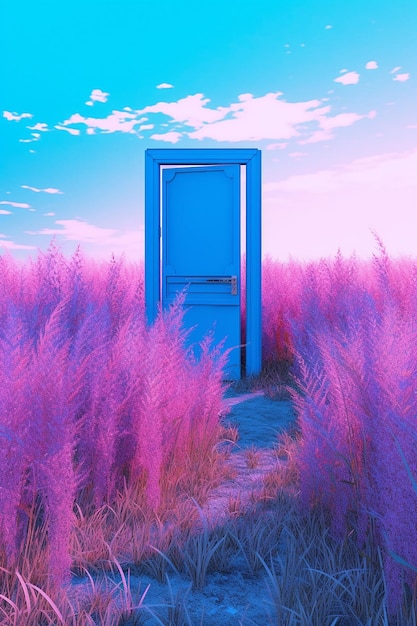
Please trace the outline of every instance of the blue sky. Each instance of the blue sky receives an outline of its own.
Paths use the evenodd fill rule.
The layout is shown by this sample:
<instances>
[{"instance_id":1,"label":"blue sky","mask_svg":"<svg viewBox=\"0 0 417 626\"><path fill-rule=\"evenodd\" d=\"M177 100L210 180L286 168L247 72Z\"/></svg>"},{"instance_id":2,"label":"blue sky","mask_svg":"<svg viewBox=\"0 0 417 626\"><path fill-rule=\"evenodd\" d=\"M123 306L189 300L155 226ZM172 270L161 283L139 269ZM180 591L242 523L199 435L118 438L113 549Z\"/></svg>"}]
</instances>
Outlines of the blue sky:
<instances>
[{"instance_id":1,"label":"blue sky","mask_svg":"<svg viewBox=\"0 0 417 626\"><path fill-rule=\"evenodd\" d=\"M223 2L114 0L61 2L26 0L1 4L0 133L0 245L19 259L36 256L38 249L45 251L54 235L65 254L71 254L79 243L86 255L109 259L111 252L136 260L144 255L144 151L148 148L258 148L262 149L263 253L282 260L333 256L339 247L344 254L370 255L376 250L371 228L382 237L391 255L415 254L417 238L417 5L416 0L351 2L257 0Z\"/></svg>"}]
</instances>

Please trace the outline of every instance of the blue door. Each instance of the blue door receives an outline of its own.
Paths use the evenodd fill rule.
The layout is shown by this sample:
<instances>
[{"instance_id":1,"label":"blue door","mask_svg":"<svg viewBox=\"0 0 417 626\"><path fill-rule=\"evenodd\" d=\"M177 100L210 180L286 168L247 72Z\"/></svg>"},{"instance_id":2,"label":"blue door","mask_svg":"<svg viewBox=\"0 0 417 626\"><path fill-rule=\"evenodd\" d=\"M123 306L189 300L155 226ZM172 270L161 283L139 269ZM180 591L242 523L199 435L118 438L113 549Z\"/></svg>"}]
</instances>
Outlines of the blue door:
<instances>
[{"instance_id":1,"label":"blue door","mask_svg":"<svg viewBox=\"0 0 417 626\"><path fill-rule=\"evenodd\" d=\"M197 345L210 329L214 332L214 341L218 343L226 337L225 348L233 348L229 356L225 374L226 380L240 379L240 174L240 165L215 165L217 166L179 167L162 170L162 306L166 307L173 302L178 292L188 285L184 321L188 328L195 326L187 341L195 346L195 354L199 353Z\"/></svg>"}]
</instances>

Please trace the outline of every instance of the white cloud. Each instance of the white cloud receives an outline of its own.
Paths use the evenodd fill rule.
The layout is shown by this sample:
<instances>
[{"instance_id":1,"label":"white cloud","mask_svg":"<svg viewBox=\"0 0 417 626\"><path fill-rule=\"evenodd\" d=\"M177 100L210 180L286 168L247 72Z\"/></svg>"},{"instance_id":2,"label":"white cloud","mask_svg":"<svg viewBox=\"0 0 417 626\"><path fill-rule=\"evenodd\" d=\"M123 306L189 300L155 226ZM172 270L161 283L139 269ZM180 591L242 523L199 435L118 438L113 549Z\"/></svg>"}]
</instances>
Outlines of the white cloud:
<instances>
[{"instance_id":1,"label":"white cloud","mask_svg":"<svg viewBox=\"0 0 417 626\"><path fill-rule=\"evenodd\" d=\"M11 120L18 121L19 121L24 118L31 118L34 116L33 115L29 113L25 113L19 114L15 112L14 113L7 111L3 111L3 117L4 117L8 120L13 121Z\"/></svg>"},{"instance_id":2,"label":"white cloud","mask_svg":"<svg viewBox=\"0 0 417 626\"><path fill-rule=\"evenodd\" d=\"M55 216L55 213L53 212L47 212L49 213L44 213L43 216Z\"/></svg>"},{"instance_id":3,"label":"white cloud","mask_svg":"<svg viewBox=\"0 0 417 626\"><path fill-rule=\"evenodd\" d=\"M393 80L395 81L404 82L410 79L410 74L408 73L401 73L403 74L398 74L394 76Z\"/></svg>"},{"instance_id":4,"label":"white cloud","mask_svg":"<svg viewBox=\"0 0 417 626\"><path fill-rule=\"evenodd\" d=\"M365 68L369 70L373 70L378 69L378 65L376 61L368 61L365 66Z\"/></svg>"},{"instance_id":5,"label":"white cloud","mask_svg":"<svg viewBox=\"0 0 417 626\"><path fill-rule=\"evenodd\" d=\"M397 66L393 68L390 72L392 74L398 72L401 68L401 66Z\"/></svg>"},{"instance_id":6,"label":"white cloud","mask_svg":"<svg viewBox=\"0 0 417 626\"><path fill-rule=\"evenodd\" d=\"M162 83L156 86L157 89L167 89L175 87L171 84L167 83Z\"/></svg>"},{"instance_id":7,"label":"white cloud","mask_svg":"<svg viewBox=\"0 0 417 626\"><path fill-rule=\"evenodd\" d=\"M0 214L4 215L8 215L13 214L9 211L5 210L0 210Z\"/></svg>"},{"instance_id":8,"label":"white cloud","mask_svg":"<svg viewBox=\"0 0 417 626\"><path fill-rule=\"evenodd\" d=\"M32 210L34 209L31 209L31 205L26 203L21 203L10 201L0 201L0 204L4 205L8 205L12 206L16 208L23 208Z\"/></svg>"},{"instance_id":9,"label":"white cloud","mask_svg":"<svg viewBox=\"0 0 417 626\"><path fill-rule=\"evenodd\" d=\"M326 24L325 29L331 29L334 27L331 25L327 25Z\"/></svg>"},{"instance_id":10,"label":"white cloud","mask_svg":"<svg viewBox=\"0 0 417 626\"><path fill-rule=\"evenodd\" d=\"M26 185L21 185L21 188L30 190L36 192L42 192L52 194L63 194L63 192L58 189L54 188L49 188L41 189L33 187Z\"/></svg>"},{"instance_id":11,"label":"white cloud","mask_svg":"<svg viewBox=\"0 0 417 626\"><path fill-rule=\"evenodd\" d=\"M356 72L355 71L351 71L351 72L344 73L343 75L333 80L336 82L340 83L344 85L356 84L360 81L359 80L360 75Z\"/></svg>"}]
</instances>

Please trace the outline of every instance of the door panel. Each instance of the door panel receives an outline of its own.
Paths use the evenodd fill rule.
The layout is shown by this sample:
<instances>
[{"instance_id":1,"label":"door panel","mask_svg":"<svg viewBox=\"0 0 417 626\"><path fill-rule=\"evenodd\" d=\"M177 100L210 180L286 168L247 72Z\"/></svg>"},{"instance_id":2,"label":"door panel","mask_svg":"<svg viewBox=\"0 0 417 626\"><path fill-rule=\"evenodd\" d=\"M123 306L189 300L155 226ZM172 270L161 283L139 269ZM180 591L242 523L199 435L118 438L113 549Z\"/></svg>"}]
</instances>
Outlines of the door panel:
<instances>
[{"instance_id":1,"label":"door panel","mask_svg":"<svg viewBox=\"0 0 417 626\"><path fill-rule=\"evenodd\" d=\"M164 307L172 303L177 293L188 285L188 290L185 305L187 312L183 320L188 327L197 326L188 339L190 344L201 341L208 330L213 330L215 343L226 337L225 348L234 347L229 357L226 375L228 379L240 379L240 274L240 165L219 166L182 167L166 169L162 171L162 303ZM199 350L196 346L194 352L198 355Z\"/></svg>"}]
</instances>

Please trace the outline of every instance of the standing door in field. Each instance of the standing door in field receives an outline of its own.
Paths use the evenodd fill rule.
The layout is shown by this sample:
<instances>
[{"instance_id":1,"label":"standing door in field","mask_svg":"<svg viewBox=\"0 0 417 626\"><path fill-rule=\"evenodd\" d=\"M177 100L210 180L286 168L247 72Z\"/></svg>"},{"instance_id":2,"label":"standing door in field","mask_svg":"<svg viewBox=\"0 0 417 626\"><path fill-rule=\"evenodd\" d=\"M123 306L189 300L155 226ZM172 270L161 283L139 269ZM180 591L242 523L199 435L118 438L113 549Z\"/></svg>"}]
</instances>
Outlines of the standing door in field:
<instances>
[{"instance_id":1,"label":"standing door in field","mask_svg":"<svg viewBox=\"0 0 417 626\"><path fill-rule=\"evenodd\" d=\"M231 380L240 379L240 216L240 165L217 165L216 166L176 167L162 170L162 306L166 307L173 302L177 293L187 286L184 322L188 328L196 326L189 337L188 344L198 344L209 330L213 330L215 344L226 338L224 349L234 348L229 354L225 378Z\"/></svg>"}]
</instances>

